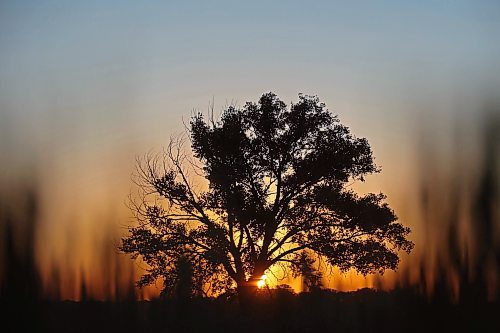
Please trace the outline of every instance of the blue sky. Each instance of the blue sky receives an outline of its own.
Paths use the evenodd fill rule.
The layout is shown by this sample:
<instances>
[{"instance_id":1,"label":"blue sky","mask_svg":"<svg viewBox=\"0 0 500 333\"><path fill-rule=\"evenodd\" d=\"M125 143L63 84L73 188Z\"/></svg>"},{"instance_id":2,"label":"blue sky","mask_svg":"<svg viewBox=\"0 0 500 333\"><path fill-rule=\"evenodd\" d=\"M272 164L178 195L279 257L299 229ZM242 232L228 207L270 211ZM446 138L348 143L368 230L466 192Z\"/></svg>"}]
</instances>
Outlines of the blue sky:
<instances>
[{"instance_id":1,"label":"blue sky","mask_svg":"<svg viewBox=\"0 0 500 333\"><path fill-rule=\"evenodd\" d=\"M415 115L424 112L446 116L450 113L475 113L466 104L496 93L500 79L500 44L497 40L500 29L500 4L496 1L313 1L251 1L0 1L0 121L4 139L12 144L2 150L13 151L12 145L25 144L35 149L41 144L72 147L97 139L119 149L126 144L137 144L140 151L166 140L171 132L182 130L182 121L194 110L205 110L213 99L217 110L232 102L241 103L258 98L263 92L274 91L287 102L295 100L298 93L316 94L360 135L366 136L383 146L405 138L415 124Z\"/></svg>"},{"instance_id":2,"label":"blue sky","mask_svg":"<svg viewBox=\"0 0 500 333\"><path fill-rule=\"evenodd\" d=\"M385 1L349 2L317 1L312 4L305 1L270 2L206 1L193 2L155 1L134 2L122 1L2 1L0 8L0 80L2 95L14 107L28 102L26 98L45 99L51 93L68 97L62 99L89 101L101 98L119 98L127 89L139 96L174 93L196 100L198 94L225 99L236 99L247 94L250 98L266 90L283 90L288 98L303 90L330 98L322 91L344 89L350 93L370 91L373 86L393 88L404 85L440 84L444 81L457 82L458 77L468 77L464 81L494 79L488 77L500 53L500 44L495 42L500 28L500 5L495 1L421 1L417 2ZM28 104L25 109L33 111L44 107L32 107Z\"/></svg>"}]
</instances>

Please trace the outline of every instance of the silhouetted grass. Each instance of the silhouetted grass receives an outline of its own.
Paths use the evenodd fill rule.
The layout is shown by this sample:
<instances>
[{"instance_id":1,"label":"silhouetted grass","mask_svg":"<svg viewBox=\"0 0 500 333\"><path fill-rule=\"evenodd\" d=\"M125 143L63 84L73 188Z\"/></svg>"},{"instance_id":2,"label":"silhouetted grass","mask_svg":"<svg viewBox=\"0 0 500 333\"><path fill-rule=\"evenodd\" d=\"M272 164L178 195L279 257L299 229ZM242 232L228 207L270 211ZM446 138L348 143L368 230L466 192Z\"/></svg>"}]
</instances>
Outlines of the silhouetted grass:
<instances>
[{"instance_id":1,"label":"silhouetted grass","mask_svg":"<svg viewBox=\"0 0 500 333\"><path fill-rule=\"evenodd\" d=\"M206 299L196 299L181 303L175 301L105 302L90 301L86 302L38 302L36 317L22 317L30 315L21 313L7 321L11 332L17 332L22 326L17 320L29 321L36 319L36 325L30 325L30 331L51 332L247 332L445 332L500 332L500 303L483 301L454 304L445 299L428 299L417 294L412 289L401 289L390 292L381 292L368 289L364 289L356 292L346 293L321 290L297 295L284 291L273 292L272 296L264 295L256 298L254 304L244 309L239 306L236 300Z\"/></svg>"}]
</instances>

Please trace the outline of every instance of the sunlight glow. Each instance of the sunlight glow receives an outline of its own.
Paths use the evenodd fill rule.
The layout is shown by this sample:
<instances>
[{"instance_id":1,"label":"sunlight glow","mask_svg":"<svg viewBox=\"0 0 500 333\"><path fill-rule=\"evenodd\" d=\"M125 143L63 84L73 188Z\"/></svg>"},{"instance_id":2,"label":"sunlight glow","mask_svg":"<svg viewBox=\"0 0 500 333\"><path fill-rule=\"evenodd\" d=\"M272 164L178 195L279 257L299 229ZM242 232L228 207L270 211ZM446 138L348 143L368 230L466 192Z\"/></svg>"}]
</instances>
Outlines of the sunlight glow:
<instances>
[{"instance_id":1,"label":"sunlight glow","mask_svg":"<svg viewBox=\"0 0 500 333\"><path fill-rule=\"evenodd\" d=\"M262 275L260 280L257 283L257 287L260 288L264 288L266 285L266 281L267 277L264 273L264 275Z\"/></svg>"}]
</instances>

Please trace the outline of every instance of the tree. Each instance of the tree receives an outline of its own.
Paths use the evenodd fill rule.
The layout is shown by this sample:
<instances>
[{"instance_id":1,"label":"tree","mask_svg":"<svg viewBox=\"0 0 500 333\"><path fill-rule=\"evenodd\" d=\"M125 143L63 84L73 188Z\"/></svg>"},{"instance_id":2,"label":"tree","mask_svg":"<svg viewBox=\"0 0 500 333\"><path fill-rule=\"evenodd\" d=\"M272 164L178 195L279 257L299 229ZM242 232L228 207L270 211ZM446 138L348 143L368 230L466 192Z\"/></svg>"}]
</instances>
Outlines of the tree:
<instances>
[{"instance_id":1,"label":"tree","mask_svg":"<svg viewBox=\"0 0 500 333\"><path fill-rule=\"evenodd\" d=\"M144 192L143 200L133 206L140 224L129 228L130 235L122 239L121 250L143 260L149 266L148 271L137 284L141 286L162 278L168 281L175 275L175 265L181 255L192 262L193 274L211 292L223 291L235 286L241 300L245 300L256 288L258 280L270 266L278 265L298 271L309 265L304 265L305 251L316 255L330 265L339 267L343 271L354 269L363 274L378 272L396 268L399 261L398 250L411 251L413 243L406 238L411 230L399 223L395 214L385 201L384 194L369 194L361 196L348 188L353 181L364 181L365 176L381 170L374 162L371 149L366 139L355 137L315 96L299 95L299 101L288 108L274 93L266 93L255 103L248 102L241 109L231 106L224 110L219 120L214 120L213 112L207 121L202 114L196 114L191 120L188 129L193 158L182 149L182 140L173 140L162 155L138 160L138 176L137 183ZM193 180L200 177L206 181L206 188Z\"/></svg>"},{"instance_id":2,"label":"tree","mask_svg":"<svg viewBox=\"0 0 500 333\"><path fill-rule=\"evenodd\" d=\"M306 251L300 252L295 264L292 268L294 277L302 276L302 289L309 292L321 289L322 283L322 273L318 270L313 267L315 260Z\"/></svg>"},{"instance_id":3,"label":"tree","mask_svg":"<svg viewBox=\"0 0 500 333\"><path fill-rule=\"evenodd\" d=\"M196 296L199 294L197 286L194 285L193 276L193 264L187 257L183 256L179 256L175 264L175 269L171 273L168 280L165 280L165 286L160 296L167 298L172 298L178 301L182 302L188 300L194 296Z\"/></svg>"}]
</instances>

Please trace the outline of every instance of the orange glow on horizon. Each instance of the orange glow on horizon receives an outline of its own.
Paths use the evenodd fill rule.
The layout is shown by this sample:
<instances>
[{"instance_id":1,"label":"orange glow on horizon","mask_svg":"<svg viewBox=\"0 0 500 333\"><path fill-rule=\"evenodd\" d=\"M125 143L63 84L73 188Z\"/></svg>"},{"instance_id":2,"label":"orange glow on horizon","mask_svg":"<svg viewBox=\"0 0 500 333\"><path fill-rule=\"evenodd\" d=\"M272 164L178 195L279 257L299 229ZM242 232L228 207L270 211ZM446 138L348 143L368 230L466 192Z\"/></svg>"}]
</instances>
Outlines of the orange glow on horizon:
<instances>
[{"instance_id":1,"label":"orange glow on horizon","mask_svg":"<svg viewBox=\"0 0 500 333\"><path fill-rule=\"evenodd\" d=\"M398 156L397 152L405 147L393 146L394 155L388 155L390 146L380 153L374 144L375 155L383 162L383 171L352 187L354 191L361 193L383 191L387 196L387 202L394 210L402 223L412 229L411 239L417 245L410 255L403 254L397 271L387 271L382 275L378 274L363 276L352 271L343 274L336 269L322 267L323 287L343 291L352 291L362 288L389 290L400 287L414 287L424 294L431 295L444 285L453 298L460 298L463 286L469 283L484 283L492 300L500 289L498 279L500 272L493 261L483 259L500 240L498 223L499 209L493 205L494 201L481 201L482 195L488 195L488 188L481 188L498 180L498 176L486 173L496 169L485 167L487 151L476 147L489 147L478 138L475 146L471 137L467 137L467 145L455 156L448 151L448 158L436 159L446 149L438 146L439 140L431 140L432 135L426 135L427 140L432 141L417 151ZM133 297L140 300L158 298L163 286L161 281L142 289L136 288L134 284L144 272L144 265L118 252L117 247L121 237L127 232L124 226L133 223L130 211L123 202L131 189L130 174L134 161L133 157L107 163L96 158L82 159L62 159L44 168L40 167L39 180L29 182L35 176L23 175L23 182L14 177L0 178L0 233L5 233L5 221L9 220L13 226L16 250L33 251L33 257L44 296L50 299L77 300L83 299L112 300ZM278 266L266 271L266 275L256 283L259 288L288 284L294 291L299 292L305 289L301 278L293 278ZM28 191L36 200L36 211L29 217ZM0 285L6 270L0 266ZM486 244L481 235L492 233ZM25 232L31 222L33 230ZM83 176L75 177L75 172L81 172ZM491 180L482 184L481 179Z\"/></svg>"}]
</instances>

